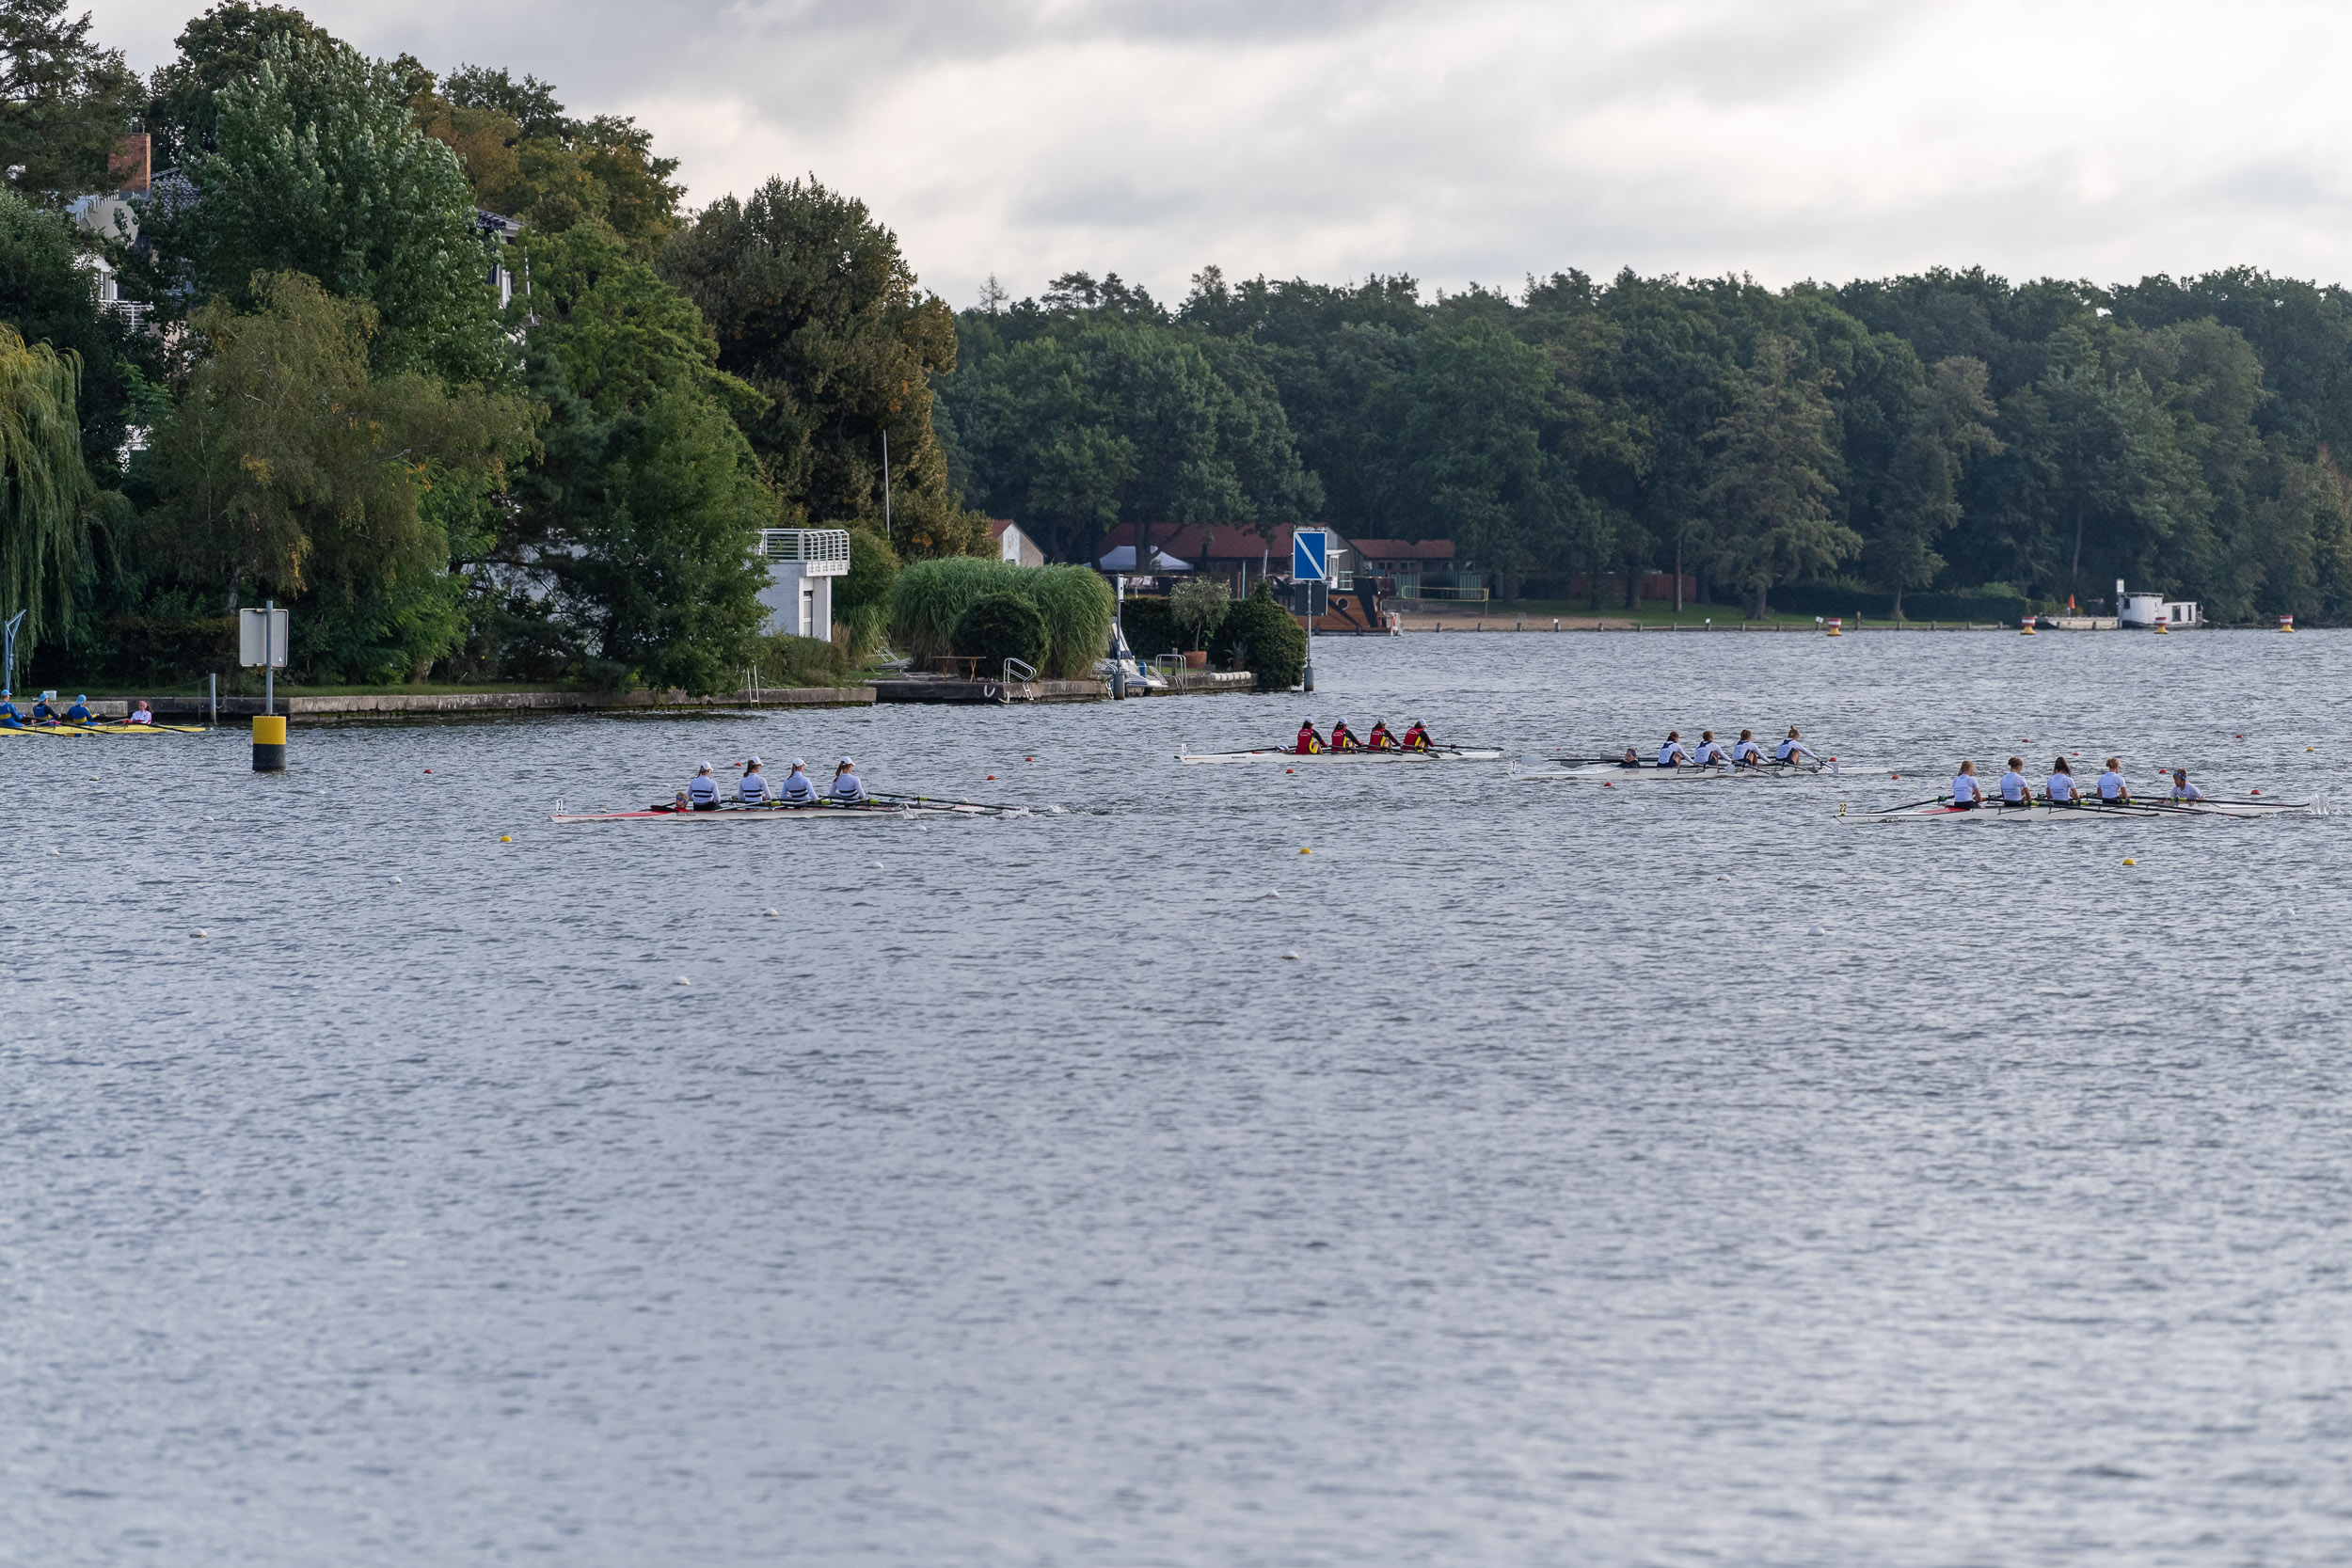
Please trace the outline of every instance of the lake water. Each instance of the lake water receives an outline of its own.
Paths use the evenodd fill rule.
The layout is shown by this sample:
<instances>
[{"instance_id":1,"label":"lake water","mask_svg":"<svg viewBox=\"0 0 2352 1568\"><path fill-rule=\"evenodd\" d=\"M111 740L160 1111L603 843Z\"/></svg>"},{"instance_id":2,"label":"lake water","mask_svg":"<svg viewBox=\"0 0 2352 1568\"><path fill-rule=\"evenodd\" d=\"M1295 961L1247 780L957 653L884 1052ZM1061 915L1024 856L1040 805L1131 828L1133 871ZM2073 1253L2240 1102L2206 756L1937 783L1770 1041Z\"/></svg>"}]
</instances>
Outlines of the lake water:
<instances>
[{"instance_id":1,"label":"lake water","mask_svg":"<svg viewBox=\"0 0 2352 1568\"><path fill-rule=\"evenodd\" d=\"M1026 709L930 708L296 728L289 774L253 777L243 736L0 741L11 850L0 874L0 1563L868 1565L2320 1563L2352 1559L2352 1169L2347 816L1925 829L1839 826L1835 808L1931 795L1959 754L2185 765L2210 788L2326 798L2343 772L2352 634L1453 636L1318 643L1319 693ZM1279 742L1303 717L1427 721L1441 738L1585 751L1794 722L1840 756L1919 778L1618 789L1509 781L1499 765L1177 768L1173 752ZM1067 808L1003 821L549 825L550 809L664 798L699 762L848 753L873 783Z\"/></svg>"}]
</instances>

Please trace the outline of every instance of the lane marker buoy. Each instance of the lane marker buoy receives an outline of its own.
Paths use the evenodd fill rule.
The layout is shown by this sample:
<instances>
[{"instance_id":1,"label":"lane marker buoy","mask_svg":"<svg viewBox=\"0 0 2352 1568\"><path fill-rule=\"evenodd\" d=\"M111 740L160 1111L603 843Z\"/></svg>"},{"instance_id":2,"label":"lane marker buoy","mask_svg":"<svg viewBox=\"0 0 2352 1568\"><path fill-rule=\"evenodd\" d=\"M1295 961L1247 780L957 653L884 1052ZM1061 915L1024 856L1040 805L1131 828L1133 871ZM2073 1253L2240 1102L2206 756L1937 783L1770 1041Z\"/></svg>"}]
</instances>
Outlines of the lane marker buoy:
<instances>
[{"instance_id":1,"label":"lane marker buoy","mask_svg":"<svg viewBox=\"0 0 2352 1568\"><path fill-rule=\"evenodd\" d=\"M2126 858L2121 863L2125 866L2136 866L2137 863L2136 859Z\"/></svg>"}]
</instances>

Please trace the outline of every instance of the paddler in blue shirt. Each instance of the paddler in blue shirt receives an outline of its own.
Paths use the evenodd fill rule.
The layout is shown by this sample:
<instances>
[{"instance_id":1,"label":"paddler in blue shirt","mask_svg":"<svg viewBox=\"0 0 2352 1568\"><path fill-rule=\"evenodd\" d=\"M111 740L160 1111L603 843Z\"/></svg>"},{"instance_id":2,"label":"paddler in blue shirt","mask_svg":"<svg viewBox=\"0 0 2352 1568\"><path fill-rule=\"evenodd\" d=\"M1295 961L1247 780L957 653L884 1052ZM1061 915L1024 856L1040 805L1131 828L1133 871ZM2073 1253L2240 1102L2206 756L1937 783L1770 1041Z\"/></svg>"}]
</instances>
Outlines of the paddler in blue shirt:
<instances>
[{"instance_id":1,"label":"paddler in blue shirt","mask_svg":"<svg viewBox=\"0 0 2352 1568\"><path fill-rule=\"evenodd\" d=\"M24 716L11 701L0 700L0 728L21 729L27 727Z\"/></svg>"},{"instance_id":2,"label":"paddler in blue shirt","mask_svg":"<svg viewBox=\"0 0 2352 1568\"><path fill-rule=\"evenodd\" d=\"M79 694L73 703L68 709L64 716L66 722L73 724L87 724L92 721L94 716L87 705L87 694Z\"/></svg>"},{"instance_id":3,"label":"paddler in blue shirt","mask_svg":"<svg viewBox=\"0 0 2352 1568\"><path fill-rule=\"evenodd\" d=\"M769 805L771 800L768 781L761 771L762 762L755 755L746 762L743 774L738 784L737 799L741 805L752 807L763 807Z\"/></svg>"},{"instance_id":4,"label":"paddler in blue shirt","mask_svg":"<svg viewBox=\"0 0 2352 1568\"><path fill-rule=\"evenodd\" d=\"M1673 768L1688 763L1691 759L1679 739L1678 731L1672 731L1661 746L1658 754L1656 766L1661 768Z\"/></svg>"},{"instance_id":5,"label":"paddler in blue shirt","mask_svg":"<svg viewBox=\"0 0 2352 1568\"><path fill-rule=\"evenodd\" d=\"M1975 772L1975 766L1972 760L1963 760L1952 781L1952 803L1955 808L1966 810L1979 809L1983 800L1983 792Z\"/></svg>"},{"instance_id":6,"label":"paddler in blue shirt","mask_svg":"<svg viewBox=\"0 0 2352 1568\"><path fill-rule=\"evenodd\" d=\"M1736 768L1757 768L1763 765L1763 754L1759 747L1753 737L1751 730L1743 728L1731 752L1731 758Z\"/></svg>"},{"instance_id":7,"label":"paddler in blue shirt","mask_svg":"<svg viewBox=\"0 0 2352 1568\"><path fill-rule=\"evenodd\" d=\"M780 788L779 802L787 806L806 806L818 803L819 797L812 780L807 776L805 760L797 758L792 761L787 777Z\"/></svg>"},{"instance_id":8,"label":"paddler in blue shirt","mask_svg":"<svg viewBox=\"0 0 2352 1568\"><path fill-rule=\"evenodd\" d=\"M691 810L698 811L717 810L720 802L719 786L713 775L712 764L706 762L699 767L696 774L686 788Z\"/></svg>"},{"instance_id":9,"label":"paddler in blue shirt","mask_svg":"<svg viewBox=\"0 0 2352 1568\"><path fill-rule=\"evenodd\" d=\"M32 721L37 724L56 724L58 721L57 714L45 696L36 699L32 709Z\"/></svg>"},{"instance_id":10,"label":"paddler in blue shirt","mask_svg":"<svg viewBox=\"0 0 2352 1568\"><path fill-rule=\"evenodd\" d=\"M830 803L840 805L864 803L867 798L861 782L855 773L853 760L844 756L838 764L829 795Z\"/></svg>"},{"instance_id":11,"label":"paddler in blue shirt","mask_svg":"<svg viewBox=\"0 0 2352 1568\"><path fill-rule=\"evenodd\" d=\"M2098 796L2103 804L2124 804L2130 801L2130 791L2120 768L2120 758L2110 757L2106 760L2106 770L2095 781Z\"/></svg>"},{"instance_id":12,"label":"paddler in blue shirt","mask_svg":"<svg viewBox=\"0 0 2352 1568\"><path fill-rule=\"evenodd\" d=\"M2032 796L2030 783L2022 772L2023 759L2012 755L2008 761L2008 771L1996 782L2004 808L2027 806L2031 803Z\"/></svg>"}]
</instances>

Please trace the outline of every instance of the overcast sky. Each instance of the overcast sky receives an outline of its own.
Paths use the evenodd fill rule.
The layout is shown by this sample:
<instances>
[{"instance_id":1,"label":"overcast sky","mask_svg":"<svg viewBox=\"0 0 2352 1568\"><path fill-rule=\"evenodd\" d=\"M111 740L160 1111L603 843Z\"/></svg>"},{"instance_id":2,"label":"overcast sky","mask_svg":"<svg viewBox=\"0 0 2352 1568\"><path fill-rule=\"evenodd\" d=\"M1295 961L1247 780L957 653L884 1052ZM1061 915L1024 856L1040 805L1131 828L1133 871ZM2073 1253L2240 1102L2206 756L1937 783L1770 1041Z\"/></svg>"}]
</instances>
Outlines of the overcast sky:
<instances>
[{"instance_id":1,"label":"overcast sky","mask_svg":"<svg viewBox=\"0 0 2352 1568\"><path fill-rule=\"evenodd\" d=\"M548 78L573 112L632 114L676 157L695 202L799 172L862 198L894 230L925 284L965 306L990 273L1024 295L1064 270L1112 271L1178 299L1200 266L1336 281L1397 271L1447 289L1572 268L1841 279L1946 264L2106 281L2244 262L2326 281L2352 279L2352 171L2342 67L2352 42L2352 8L2295 4L1932 3L1929 0L1624 0L1612 4L1336 0L745 1L311 0L305 12L371 55L414 53L437 71L472 61ZM99 30L144 70L167 58L191 0L92 0Z\"/></svg>"}]
</instances>

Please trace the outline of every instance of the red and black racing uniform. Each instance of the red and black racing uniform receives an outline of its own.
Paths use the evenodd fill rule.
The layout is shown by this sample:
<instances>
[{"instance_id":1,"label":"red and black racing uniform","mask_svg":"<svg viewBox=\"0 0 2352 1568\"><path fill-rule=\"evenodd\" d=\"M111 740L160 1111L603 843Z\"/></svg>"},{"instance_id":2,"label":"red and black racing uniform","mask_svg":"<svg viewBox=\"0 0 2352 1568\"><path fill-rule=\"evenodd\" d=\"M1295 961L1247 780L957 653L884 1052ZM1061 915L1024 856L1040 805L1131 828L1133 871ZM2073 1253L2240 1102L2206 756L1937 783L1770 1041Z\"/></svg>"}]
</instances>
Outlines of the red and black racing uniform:
<instances>
[{"instance_id":1,"label":"red and black racing uniform","mask_svg":"<svg viewBox=\"0 0 2352 1568\"><path fill-rule=\"evenodd\" d=\"M1295 741L1295 754L1305 755L1320 753L1326 750L1326 745L1311 722L1302 725Z\"/></svg>"},{"instance_id":2,"label":"red and black racing uniform","mask_svg":"<svg viewBox=\"0 0 2352 1568\"><path fill-rule=\"evenodd\" d=\"M1417 721L1404 736L1401 749L1415 752L1425 752L1432 749L1432 743L1423 725Z\"/></svg>"},{"instance_id":3,"label":"red and black racing uniform","mask_svg":"<svg viewBox=\"0 0 2352 1568\"><path fill-rule=\"evenodd\" d=\"M1377 752L1396 751L1400 748L1395 737L1389 730L1384 721L1376 721L1365 742L1366 750Z\"/></svg>"},{"instance_id":4,"label":"red and black racing uniform","mask_svg":"<svg viewBox=\"0 0 2352 1568\"><path fill-rule=\"evenodd\" d=\"M1334 752L1359 752L1364 749L1361 742L1342 721L1335 724L1330 739L1330 750Z\"/></svg>"}]
</instances>

